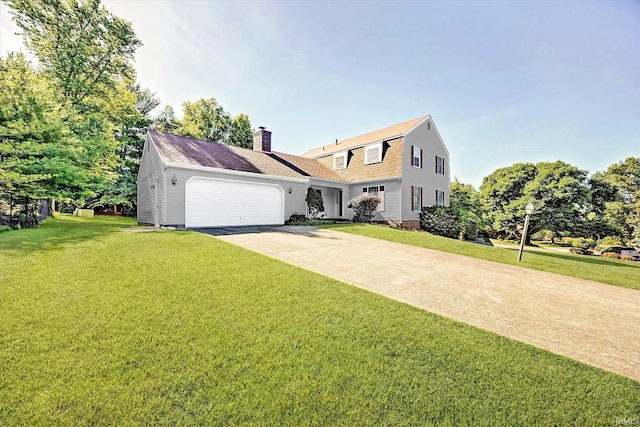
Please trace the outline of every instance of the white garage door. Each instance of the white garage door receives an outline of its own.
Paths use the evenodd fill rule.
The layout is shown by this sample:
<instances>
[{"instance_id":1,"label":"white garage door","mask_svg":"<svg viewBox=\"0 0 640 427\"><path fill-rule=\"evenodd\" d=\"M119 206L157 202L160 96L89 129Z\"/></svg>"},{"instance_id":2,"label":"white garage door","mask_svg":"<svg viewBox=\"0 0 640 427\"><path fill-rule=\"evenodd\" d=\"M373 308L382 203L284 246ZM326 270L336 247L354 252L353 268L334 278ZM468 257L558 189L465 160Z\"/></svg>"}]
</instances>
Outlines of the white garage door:
<instances>
[{"instance_id":1,"label":"white garage door","mask_svg":"<svg viewBox=\"0 0 640 427\"><path fill-rule=\"evenodd\" d=\"M193 177L186 183L185 200L185 227L205 227L255 225L271 225L284 223L284 190L278 185L239 181Z\"/></svg>"}]
</instances>

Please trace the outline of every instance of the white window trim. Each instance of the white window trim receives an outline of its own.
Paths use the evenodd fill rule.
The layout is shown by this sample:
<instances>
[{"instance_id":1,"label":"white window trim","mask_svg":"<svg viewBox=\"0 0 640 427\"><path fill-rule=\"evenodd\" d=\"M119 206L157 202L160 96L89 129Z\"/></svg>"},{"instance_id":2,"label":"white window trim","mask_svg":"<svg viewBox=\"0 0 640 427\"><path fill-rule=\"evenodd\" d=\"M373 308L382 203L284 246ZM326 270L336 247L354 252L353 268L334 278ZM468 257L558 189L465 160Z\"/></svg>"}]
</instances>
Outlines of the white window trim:
<instances>
[{"instance_id":1,"label":"white window trim","mask_svg":"<svg viewBox=\"0 0 640 427\"><path fill-rule=\"evenodd\" d=\"M380 212L384 212L385 210L385 186L383 185L371 185L369 186L363 187L363 195L366 195L365 194L370 197L370 191L373 187L377 189L377 197L381 200L376 209L376 211Z\"/></svg>"},{"instance_id":2,"label":"white window trim","mask_svg":"<svg viewBox=\"0 0 640 427\"><path fill-rule=\"evenodd\" d=\"M423 202L423 198L422 187L416 186L411 186L413 187L413 191L411 195L411 197L412 211L416 211L418 212L422 210ZM418 202L418 206L416 209L416 202ZM416 197L417 194L417 199Z\"/></svg>"},{"instance_id":3,"label":"white window trim","mask_svg":"<svg viewBox=\"0 0 640 427\"><path fill-rule=\"evenodd\" d=\"M333 158L333 169L336 170L346 169L347 165L347 151L342 151L344 152L334 153ZM344 167L340 168L337 168L336 161L336 160L341 157L344 159Z\"/></svg>"},{"instance_id":4,"label":"white window trim","mask_svg":"<svg viewBox=\"0 0 640 427\"><path fill-rule=\"evenodd\" d=\"M435 173L441 175L445 175L445 158L440 156L436 155L436 162Z\"/></svg>"},{"instance_id":5,"label":"white window trim","mask_svg":"<svg viewBox=\"0 0 640 427\"><path fill-rule=\"evenodd\" d=\"M416 146L412 146L412 150L411 157L412 161L411 162L413 167L418 168L422 168L422 148ZM418 150L418 157L417 155L418 161L418 165L415 165L415 161L416 157L415 154L415 150Z\"/></svg>"},{"instance_id":6,"label":"white window trim","mask_svg":"<svg viewBox=\"0 0 640 427\"><path fill-rule=\"evenodd\" d=\"M379 163L382 161L382 142L377 142L379 143L371 144L365 147L365 165ZM369 152L377 148L378 150L379 156L378 160L373 162L369 160Z\"/></svg>"}]
</instances>

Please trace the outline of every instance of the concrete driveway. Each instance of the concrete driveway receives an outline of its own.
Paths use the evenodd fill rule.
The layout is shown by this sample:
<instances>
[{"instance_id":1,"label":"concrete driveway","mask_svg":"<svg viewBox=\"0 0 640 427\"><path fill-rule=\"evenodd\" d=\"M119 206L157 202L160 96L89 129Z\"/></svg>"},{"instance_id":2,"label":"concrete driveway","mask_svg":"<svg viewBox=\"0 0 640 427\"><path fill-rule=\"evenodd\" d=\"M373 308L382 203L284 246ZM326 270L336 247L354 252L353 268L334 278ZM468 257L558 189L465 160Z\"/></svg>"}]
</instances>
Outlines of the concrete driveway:
<instances>
[{"instance_id":1,"label":"concrete driveway","mask_svg":"<svg viewBox=\"0 0 640 427\"><path fill-rule=\"evenodd\" d=\"M286 226L228 230L218 229L200 230L223 240L321 274L489 331L640 381L640 291L457 255L323 229Z\"/></svg>"}]
</instances>

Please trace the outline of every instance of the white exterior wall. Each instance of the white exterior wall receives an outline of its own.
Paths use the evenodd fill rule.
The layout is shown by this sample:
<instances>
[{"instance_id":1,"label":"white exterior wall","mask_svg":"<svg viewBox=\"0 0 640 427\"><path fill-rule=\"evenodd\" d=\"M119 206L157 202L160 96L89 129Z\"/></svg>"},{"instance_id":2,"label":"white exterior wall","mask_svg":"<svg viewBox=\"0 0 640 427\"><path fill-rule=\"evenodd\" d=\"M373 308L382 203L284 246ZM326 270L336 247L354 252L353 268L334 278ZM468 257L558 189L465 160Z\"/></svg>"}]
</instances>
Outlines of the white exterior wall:
<instances>
[{"instance_id":1,"label":"white exterior wall","mask_svg":"<svg viewBox=\"0 0 640 427\"><path fill-rule=\"evenodd\" d=\"M285 199L284 220L288 219L292 213L306 213L306 207L305 197L306 197L307 180L303 179L272 177L253 173L245 173L205 168L186 168L178 166L167 166L165 173L166 193L166 213L163 224L181 226L185 225L185 183L193 176L208 178L212 178L250 182L269 183L280 185L284 192ZM174 175L177 181L175 186L171 183Z\"/></svg>"},{"instance_id":2,"label":"white exterior wall","mask_svg":"<svg viewBox=\"0 0 640 427\"><path fill-rule=\"evenodd\" d=\"M436 204L435 194L436 190L444 192L444 205L449 207L450 173L450 161L449 154L432 120L428 118L405 135L403 154L403 176L401 188L402 198L400 205L402 210L402 221L413 220L419 220L419 211L411 211L412 199L411 186L423 187L423 206L431 206ZM414 167L411 162L412 156L411 150L413 145L422 148L422 168ZM435 156L445 158L445 174L436 174L435 167Z\"/></svg>"},{"instance_id":3,"label":"white exterior wall","mask_svg":"<svg viewBox=\"0 0 640 427\"><path fill-rule=\"evenodd\" d=\"M385 187L384 196L384 211L378 211L372 221L397 221L401 219L401 184L400 180L396 178L396 179L363 182L350 185L350 190L351 198L354 198L363 195L363 188L366 187L379 186L383 185ZM353 218L353 210L349 209L349 218Z\"/></svg>"},{"instance_id":4,"label":"white exterior wall","mask_svg":"<svg viewBox=\"0 0 640 427\"><path fill-rule=\"evenodd\" d=\"M162 224L165 188L164 171L164 165L158 152L155 146L150 142L150 138L146 136L137 183L137 220L139 223L154 224Z\"/></svg>"}]
</instances>

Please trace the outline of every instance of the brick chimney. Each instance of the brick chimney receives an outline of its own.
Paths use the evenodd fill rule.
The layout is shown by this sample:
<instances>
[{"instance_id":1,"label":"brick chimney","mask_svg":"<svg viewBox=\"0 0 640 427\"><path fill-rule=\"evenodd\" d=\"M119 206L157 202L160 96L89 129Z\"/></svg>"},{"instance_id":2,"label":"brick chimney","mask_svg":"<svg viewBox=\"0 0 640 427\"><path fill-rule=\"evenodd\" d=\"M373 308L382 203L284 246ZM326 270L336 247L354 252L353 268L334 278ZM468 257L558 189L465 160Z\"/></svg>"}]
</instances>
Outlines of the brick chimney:
<instances>
[{"instance_id":1,"label":"brick chimney","mask_svg":"<svg viewBox=\"0 0 640 427\"><path fill-rule=\"evenodd\" d=\"M271 152L271 132L266 130L265 127L261 126L258 131L253 134L253 151Z\"/></svg>"}]
</instances>

